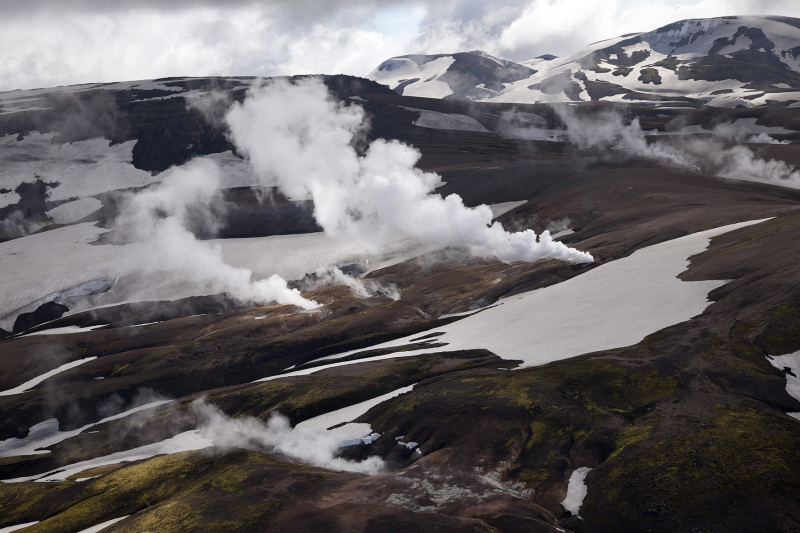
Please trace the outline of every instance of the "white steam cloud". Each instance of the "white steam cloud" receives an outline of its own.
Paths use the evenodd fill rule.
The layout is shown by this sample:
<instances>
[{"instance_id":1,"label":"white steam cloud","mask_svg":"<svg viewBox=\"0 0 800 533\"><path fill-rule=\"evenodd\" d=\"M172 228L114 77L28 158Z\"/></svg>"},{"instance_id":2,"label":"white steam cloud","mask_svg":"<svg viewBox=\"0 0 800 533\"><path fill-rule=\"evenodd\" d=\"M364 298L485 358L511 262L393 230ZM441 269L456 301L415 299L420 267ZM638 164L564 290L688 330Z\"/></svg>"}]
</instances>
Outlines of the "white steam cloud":
<instances>
[{"instance_id":1,"label":"white steam cloud","mask_svg":"<svg viewBox=\"0 0 800 533\"><path fill-rule=\"evenodd\" d=\"M552 240L548 231L539 236L531 230L514 233L506 232L499 223L491 223L492 213L488 207L467 208L459 196L451 195L444 198L434 193L434 186L442 180L437 174L424 172L415 167L420 155L416 149L396 141L374 140L361 155L353 146L363 138L368 128L364 110L356 105L343 105L333 100L319 79L307 79L299 82L271 81L252 89L244 102L233 106L226 117L232 140L248 158L257 176L268 186L276 186L293 201L314 200L316 220L330 236L360 241L373 247L409 238L421 243L466 248L475 256L495 256L504 261L531 261L551 257L573 262L592 262L592 256Z\"/></svg>"},{"instance_id":2,"label":"white steam cloud","mask_svg":"<svg viewBox=\"0 0 800 533\"><path fill-rule=\"evenodd\" d=\"M308 280L304 280L303 287L304 292L321 287L332 285L344 285L350 288L353 293L358 297L365 298L379 296L387 297L393 300L400 300L400 291L395 285L381 283L374 280L365 280L355 276L344 273L338 265L331 265L318 269Z\"/></svg>"},{"instance_id":3,"label":"white steam cloud","mask_svg":"<svg viewBox=\"0 0 800 533\"><path fill-rule=\"evenodd\" d=\"M226 264L220 248L207 241L200 241L190 229L213 231L216 219L213 213L221 207L219 168L210 159L195 159L180 167L174 167L163 173L164 180L160 184L133 195L130 199L117 222L118 229L126 239L144 241L146 249L141 255L138 267L146 272L168 271L179 272L187 281L212 293L224 292L241 301L261 304L274 301L283 304L292 304L308 310L319 306L314 302L303 298L298 290L288 288L285 280L275 274L267 279L253 280L251 271Z\"/></svg>"},{"instance_id":4,"label":"white steam cloud","mask_svg":"<svg viewBox=\"0 0 800 533\"><path fill-rule=\"evenodd\" d=\"M233 142L246 154L258 179L267 187L277 186L292 201L314 201L316 219L329 236L357 241L372 249L405 239L428 245L462 248L475 256L496 257L503 261L535 261L546 256L573 262L592 262L592 256L553 240L547 230L539 235L530 229L512 234L492 219L490 207L467 208L457 194L443 198L433 191L442 178L414 167L421 156L416 149L395 141L375 140L360 154L354 146L364 139L368 126L363 108L356 105L343 105L333 100L321 80L311 78L298 82L272 81L252 89L243 103L235 103L224 116ZM131 196L117 221L117 233L125 241L143 241L146 248L136 265L145 272L178 272L187 282L210 293L225 292L243 302L261 304L273 301L309 309L319 307L277 275L254 281L251 271L226 264L219 246L197 238L197 234L213 236L225 206L222 198L219 166L210 158L198 158L162 173L163 182ZM332 283L348 285L359 297L376 296L400 297L396 288L345 275L338 267L330 266L317 269L308 289ZM227 100L213 93L203 105L195 104L211 121L221 119Z\"/></svg>"},{"instance_id":5,"label":"white steam cloud","mask_svg":"<svg viewBox=\"0 0 800 533\"><path fill-rule=\"evenodd\" d=\"M763 133L756 135L750 134L730 124L717 126L709 138L696 138L688 139L677 137L649 144L637 118L627 124L621 115L611 110L590 116L579 116L571 107L557 106L555 110L566 126L569 140L581 149L617 151L625 155L651 159L667 165L695 172L702 172L735 179L771 183L800 189L800 171L785 162L777 160L766 160L760 157L748 147L740 145L730 146L729 143L743 142L777 144L781 143Z\"/></svg>"},{"instance_id":6,"label":"white steam cloud","mask_svg":"<svg viewBox=\"0 0 800 533\"><path fill-rule=\"evenodd\" d=\"M192 404L192 408L199 421L198 431L204 436L213 440L217 447L237 447L253 449L264 449L284 454L306 464L334 470L363 473L374 475L384 470L385 464L380 457L371 457L359 462L349 460L335 456L343 441L343 431L306 428L302 426L292 428L288 419L275 411L266 423L254 417L231 418L217 408L199 399Z\"/></svg>"}]
</instances>

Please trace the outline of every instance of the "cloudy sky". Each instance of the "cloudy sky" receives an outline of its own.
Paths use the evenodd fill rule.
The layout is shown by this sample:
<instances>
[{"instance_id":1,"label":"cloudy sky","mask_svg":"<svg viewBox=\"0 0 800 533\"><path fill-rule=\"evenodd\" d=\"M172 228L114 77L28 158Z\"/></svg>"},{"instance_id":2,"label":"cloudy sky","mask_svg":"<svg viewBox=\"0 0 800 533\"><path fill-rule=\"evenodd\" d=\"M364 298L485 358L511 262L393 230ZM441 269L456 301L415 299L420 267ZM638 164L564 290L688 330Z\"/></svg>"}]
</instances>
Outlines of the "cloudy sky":
<instances>
[{"instance_id":1,"label":"cloudy sky","mask_svg":"<svg viewBox=\"0 0 800 533\"><path fill-rule=\"evenodd\" d=\"M319 73L366 75L382 61L393 56L414 53L444 53L480 49L507 59L524 60L546 53L568 55L589 43L623 34L650 30L680 19L730 15L771 14L800 17L800 0L329 0L124 0L0 0L0 90L40 87L89 82L114 81L185 75L273 75Z\"/></svg>"}]
</instances>

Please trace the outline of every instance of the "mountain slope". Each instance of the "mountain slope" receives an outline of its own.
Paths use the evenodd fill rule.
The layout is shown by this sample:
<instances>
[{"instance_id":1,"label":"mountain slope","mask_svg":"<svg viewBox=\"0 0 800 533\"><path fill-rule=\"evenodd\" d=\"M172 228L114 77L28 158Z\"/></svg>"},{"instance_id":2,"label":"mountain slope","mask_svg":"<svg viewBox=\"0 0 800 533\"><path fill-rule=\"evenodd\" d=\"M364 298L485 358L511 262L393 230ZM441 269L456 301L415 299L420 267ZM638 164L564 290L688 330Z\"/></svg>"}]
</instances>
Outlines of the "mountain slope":
<instances>
[{"instance_id":1,"label":"mountain slope","mask_svg":"<svg viewBox=\"0 0 800 533\"><path fill-rule=\"evenodd\" d=\"M417 65L429 65L434 57L438 68L429 70L414 83L389 76L383 67L397 60L388 60L368 76L406 95L406 84L419 96L442 97L517 103L598 101L688 101L722 107L753 107L775 103L800 106L800 20L786 17L728 17L711 19L684 20L644 33L625 36L596 43L564 59L537 60L505 66L506 76L496 72L480 77L473 73L475 87L491 87L493 94L485 90L466 91L450 84L451 80L463 80L453 69L456 56L415 56ZM511 79L522 72L526 65L534 66L538 71L522 79ZM434 92L427 89L435 85L438 89Z\"/></svg>"},{"instance_id":2,"label":"mountain slope","mask_svg":"<svg viewBox=\"0 0 800 533\"><path fill-rule=\"evenodd\" d=\"M473 51L446 55L411 55L391 58L380 65L366 77L390 86L401 95L438 98L483 100L500 94L508 83L512 83L534 75L537 71L526 66L497 58L480 51Z\"/></svg>"},{"instance_id":3,"label":"mountain slope","mask_svg":"<svg viewBox=\"0 0 800 533\"><path fill-rule=\"evenodd\" d=\"M423 173L451 208L491 204L496 229L550 231L554 240L594 254L592 265L552 259L509 262L467 255L465 249L402 241L372 249L319 231L311 202L292 202L252 175L253 158L231 147L229 132L217 119L248 96L249 78L160 80L6 93L0 123L2 226L23 225L0 244L0 327L10 331L0 343L0 529L28 524L30 533L76 531L111 523L106 532L267 531L445 532L800 531L800 425L793 416L800 408L794 380L800 369L800 176L732 178L708 156L718 151L757 169L800 166L800 109L659 108L599 102L576 106L510 104L402 96L371 80L324 76L326 102L342 113L363 112L371 128L351 144L362 151L409 144L403 155ZM171 202L147 204L158 221L204 177L192 172L178 189L166 188L175 172L211 160L219 166L218 202L192 204L193 222L180 233L258 278L281 274L318 309L243 300L194 275L208 264L180 242L156 240L175 227L126 241L124 203L164 190ZM396 189L371 196L371 201L429 228L438 213L394 202L413 181L403 173ZM275 129L284 110L293 117L310 106L299 76L281 109L260 116L259 124ZM613 144L583 145L573 135L614 123L615 114L628 116ZM384 156L368 172L386 180L397 171ZM326 172L346 150L314 152ZM742 134L713 142L711 128L721 124ZM151 264L164 248L190 260ZM464 91L478 88L476 71L463 68ZM700 155L684 166L656 155ZM547 142L521 136L533 128L553 135ZM358 194L359 184L347 181L343 198ZM543 58L529 65L535 71L556 59ZM631 120L661 134L646 136ZM315 112L313 125L331 118Z\"/></svg>"}]
</instances>

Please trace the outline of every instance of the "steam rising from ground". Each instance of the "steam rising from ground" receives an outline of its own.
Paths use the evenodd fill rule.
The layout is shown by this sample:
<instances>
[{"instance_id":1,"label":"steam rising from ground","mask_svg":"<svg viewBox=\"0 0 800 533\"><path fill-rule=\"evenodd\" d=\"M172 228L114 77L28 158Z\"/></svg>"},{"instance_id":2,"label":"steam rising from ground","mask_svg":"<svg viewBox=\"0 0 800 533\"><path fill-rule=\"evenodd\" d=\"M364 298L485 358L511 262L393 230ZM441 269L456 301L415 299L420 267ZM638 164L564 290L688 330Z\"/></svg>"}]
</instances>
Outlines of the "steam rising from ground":
<instances>
[{"instance_id":1,"label":"steam rising from ground","mask_svg":"<svg viewBox=\"0 0 800 533\"><path fill-rule=\"evenodd\" d=\"M191 405L200 423L198 431L207 438L211 438L218 447L238 447L254 449L267 449L287 455L304 463L329 469L370 474L376 474L384 469L384 461L378 457L372 457L360 462L351 461L335 456L342 440L337 430L321 430L298 427L293 428L286 417L274 412L266 423L256 418L250 417L230 418L217 408L199 399Z\"/></svg>"},{"instance_id":2,"label":"steam rising from ground","mask_svg":"<svg viewBox=\"0 0 800 533\"><path fill-rule=\"evenodd\" d=\"M245 302L264 303L275 301L282 304L293 304L305 309L314 309L317 304L302 297L299 291L288 288L285 280L276 275L260 280L253 280L249 270L225 264L220 248L206 241L198 240L193 231L213 232L216 225L215 213L221 209L219 168L210 159L196 159L180 167L174 167L163 174L164 178L161 184L143 191L131 197L117 223L122 236L128 240L144 240L146 248L140 259L139 267L147 272L166 270L180 273L188 281L205 289L210 293L227 292L235 298Z\"/></svg>"},{"instance_id":3,"label":"steam rising from ground","mask_svg":"<svg viewBox=\"0 0 800 533\"><path fill-rule=\"evenodd\" d=\"M329 235L363 242L373 248L407 238L426 244L467 248L474 256L495 256L504 261L534 261L548 256L574 262L591 262L593 257L551 239L547 231L539 237L531 230L509 234L499 223L491 224L492 214L488 207L467 208L459 196L451 195L444 198L434 193L434 186L442 180L437 174L424 172L415 167L421 155L416 149L396 141L375 140L360 154L354 146L363 141L368 128L364 111L359 105L344 105L332 100L320 79L307 79L299 82L271 81L252 89L244 103L233 105L226 118L234 144L248 157L255 172L265 186L276 186L293 201L314 200L316 220Z\"/></svg>"},{"instance_id":4,"label":"steam rising from ground","mask_svg":"<svg viewBox=\"0 0 800 533\"><path fill-rule=\"evenodd\" d=\"M474 256L495 256L504 261L535 261L548 256L573 262L592 262L592 256L553 240L547 230L539 236L530 229L512 234L495 222L490 207L467 208L457 194L443 198L433 191L441 177L415 168L420 156L416 149L398 142L378 139L359 152L355 146L364 143L368 127L364 111L359 105L343 105L333 100L320 80L311 78L297 82L272 81L252 89L243 103L234 104L224 117L230 130L230 138L247 157L262 186L276 186L293 201L314 201L316 220L330 236L359 242L372 249L407 238L425 245L466 248ZM211 293L226 292L240 301L259 303L274 301L310 309L317 307L275 274L267 279L253 280L251 271L226 264L219 248L195 236L215 234L224 205L220 192L220 169L211 158L201 158L163 172L163 182L132 196L117 221L119 235L125 240L145 241L147 249L138 266L146 272L168 271L179 272L187 281ZM396 291L347 276L335 267L323 267L314 274L318 283L344 283L360 296L382 295L398 298ZM213 94L205 101L192 104L211 121L219 121L228 100Z\"/></svg>"},{"instance_id":5,"label":"steam rising from ground","mask_svg":"<svg viewBox=\"0 0 800 533\"><path fill-rule=\"evenodd\" d=\"M700 172L736 179L772 183L800 189L800 171L782 161L762 159L749 147L738 145L730 147L729 143L743 142L775 144L779 142L765 134L751 135L729 124L719 126L712 131L710 138L671 138L653 143L648 142L637 118L627 123L619 113L612 111L601 112L591 116L579 116L570 106L558 106L554 108L566 126L569 140L579 148L591 150L614 150L624 155L652 159L667 165L694 172Z\"/></svg>"},{"instance_id":6,"label":"steam rising from ground","mask_svg":"<svg viewBox=\"0 0 800 533\"><path fill-rule=\"evenodd\" d=\"M299 284L303 291L306 292L321 287L332 285L344 285L350 288L353 293L358 297L365 298L379 296L386 297L396 300L400 300L400 293L398 289L395 285L381 283L374 280L362 279L356 276L343 272L339 266L335 265L331 265L319 269L311 275L302 280Z\"/></svg>"}]
</instances>

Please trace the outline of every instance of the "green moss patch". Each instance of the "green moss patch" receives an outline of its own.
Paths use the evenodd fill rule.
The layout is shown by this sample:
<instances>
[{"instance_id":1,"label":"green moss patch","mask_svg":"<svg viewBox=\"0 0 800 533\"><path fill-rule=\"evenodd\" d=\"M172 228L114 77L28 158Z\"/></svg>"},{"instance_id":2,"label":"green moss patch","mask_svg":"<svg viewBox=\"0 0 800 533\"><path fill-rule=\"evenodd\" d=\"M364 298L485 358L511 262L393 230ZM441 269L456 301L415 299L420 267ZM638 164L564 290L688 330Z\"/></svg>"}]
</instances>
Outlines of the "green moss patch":
<instances>
[{"instance_id":1,"label":"green moss patch","mask_svg":"<svg viewBox=\"0 0 800 533\"><path fill-rule=\"evenodd\" d=\"M612 525L620 530L687 529L715 524L718 531L780 531L793 530L800 526L800 501L792 495L800 494L800 479L796 474L800 468L800 448L794 445L800 438L800 424L787 416L749 408L719 407L709 424L647 445L636 445L645 429L629 429L621 435L628 439L624 454L618 454L596 470L581 516L601 530ZM611 519L605 511L612 504L623 516Z\"/></svg>"},{"instance_id":2,"label":"green moss patch","mask_svg":"<svg viewBox=\"0 0 800 533\"><path fill-rule=\"evenodd\" d=\"M638 78L638 80L645 84L650 84L659 85L662 83L662 79L657 69L653 68L644 68L640 70L640 75Z\"/></svg>"}]
</instances>

